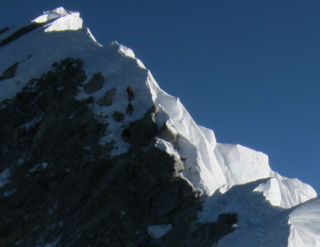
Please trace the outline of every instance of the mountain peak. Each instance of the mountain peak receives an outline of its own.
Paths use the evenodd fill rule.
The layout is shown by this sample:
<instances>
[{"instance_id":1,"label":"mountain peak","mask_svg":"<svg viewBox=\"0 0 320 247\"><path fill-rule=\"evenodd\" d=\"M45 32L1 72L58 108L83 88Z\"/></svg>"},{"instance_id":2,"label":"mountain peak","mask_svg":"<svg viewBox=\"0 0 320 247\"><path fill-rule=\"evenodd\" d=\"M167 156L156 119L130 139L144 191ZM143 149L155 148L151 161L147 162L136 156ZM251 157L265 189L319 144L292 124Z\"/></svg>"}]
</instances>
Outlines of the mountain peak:
<instances>
[{"instance_id":1,"label":"mountain peak","mask_svg":"<svg viewBox=\"0 0 320 247\"><path fill-rule=\"evenodd\" d=\"M53 20L54 21L48 24L44 26L47 28L43 31L47 32L58 31L73 30L77 30L82 28L83 21L80 17L80 13L78 12L69 11L65 10L62 6L57 8L49 11L44 11L43 15L40 16L33 20L32 21L32 22L37 23L45 23L51 20Z\"/></svg>"},{"instance_id":2,"label":"mountain peak","mask_svg":"<svg viewBox=\"0 0 320 247\"><path fill-rule=\"evenodd\" d=\"M244 240L241 246L261 246L258 238L265 233L270 219L275 219L278 228L276 232L284 243L289 237L290 226L287 222L294 207L318 196L312 188L296 179L288 179L271 170L267 155L239 145L218 143L213 131L197 124L177 97L171 96L162 90L149 71L130 49L115 42L103 47L96 42L88 29L82 28L82 20L79 13L59 7L34 19L31 25L20 27L0 34L0 54L5 58L0 61L0 115L4 119L0 123L0 192L4 194L0 199L0 209L5 208L1 221L10 223L1 227L0 232L10 233L0 237L0 244L24 246L45 245L78 246L84 242L89 246L92 240L81 236L87 232L101 245L128 246L132 244L156 247L161 240L168 246L210 246L227 234L236 231L246 239L247 229L260 229L249 245ZM316 239L316 235L306 239L297 211L291 225L296 234L304 234L302 241L307 242ZM24 234L11 229L24 221ZM236 246L238 237L230 237L232 244ZM310 206L306 206L302 213L308 212ZM237 220L241 225L237 230Z\"/></svg>"}]
</instances>

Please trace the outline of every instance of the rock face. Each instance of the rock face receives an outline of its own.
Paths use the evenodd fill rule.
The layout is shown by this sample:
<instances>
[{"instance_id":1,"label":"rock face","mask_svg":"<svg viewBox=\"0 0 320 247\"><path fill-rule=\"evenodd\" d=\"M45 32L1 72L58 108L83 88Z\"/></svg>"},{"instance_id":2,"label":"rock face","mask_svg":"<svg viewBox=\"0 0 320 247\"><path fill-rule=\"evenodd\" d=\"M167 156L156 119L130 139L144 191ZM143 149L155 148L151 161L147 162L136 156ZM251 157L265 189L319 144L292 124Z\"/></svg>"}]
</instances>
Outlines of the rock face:
<instances>
[{"instance_id":1,"label":"rock face","mask_svg":"<svg viewBox=\"0 0 320 247\"><path fill-rule=\"evenodd\" d=\"M155 138L161 136L174 145L178 138L165 126L158 129L156 122L158 111L157 107L150 108L141 119L129 123L126 127L131 134L128 140L129 148L126 153L112 156L110 152L114 147L113 141L102 145L98 142L108 130L108 124L99 122L89 105L94 103L92 96L82 100L75 99L80 87L84 86L87 93L93 93L99 89L104 80L101 73L96 73L87 84L83 84L87 77L82 67L83 63L80 59L67 58L53 64L52 70L45 73L39 78L33 78L14 98L0 102L0 173L10 169L9 181L0 188L3 195L0 200L0 246L32 247L37 246L127 246L209 246L215 243L226 234L235 230L232 226L236 221L236 216L221 216L218 222L197 223L197 210L202 210L201 198L191 184L178 173L184 169L182 161L162 150L155 147ZM164 226L170 226L165 235L156 237L150 234L150 226ZM101 104L108 106L115 91L110 89ZM120 112L114 116L115 120L121 122L123 118Z\"/></svg>"}]
</instances>

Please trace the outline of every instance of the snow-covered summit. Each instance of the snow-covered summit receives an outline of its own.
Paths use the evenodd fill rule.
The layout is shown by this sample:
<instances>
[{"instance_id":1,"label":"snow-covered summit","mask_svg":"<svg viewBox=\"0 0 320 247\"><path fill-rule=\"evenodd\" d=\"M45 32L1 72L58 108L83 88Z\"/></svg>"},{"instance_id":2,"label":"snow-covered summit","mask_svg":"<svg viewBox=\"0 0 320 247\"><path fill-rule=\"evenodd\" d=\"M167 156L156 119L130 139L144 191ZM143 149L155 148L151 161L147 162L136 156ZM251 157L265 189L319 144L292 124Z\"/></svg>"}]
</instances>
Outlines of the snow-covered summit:
<instances>
[{"instance_id":1,"label":"snow-covered summit","mask_svg":"<svg viewBox=\"0 0 320 247\"><path fill-rule=\"evenodd\" d=\"M31 22L40 23L44 23L50 20L55 19L52 23L45 25L46 29L43 31L47 32L58 31L73 30L77 30L82 28L83 21L80 17L80 13L79 12L67 11L62 7L60 7L50 11L45 11L44 14L38 17Z\"/></svg>"},{"instance_id":2,"label":"snow-covered summit","mask_svg":"<svg viewBox=\"0 0 320 247\"><path fill-rule=\"evenodd\" d=\"M20 42L13 41L8 45L1 48L1 55L7 59L0 59L0 71L6 71L8 64L19 63L15 76L2 81L0 95L0 100L12 97L31 79L50 69L50 65L57 61L66 57L76 57L86 61L84 67L89 80L95 72L100 71L106 79L121 68L127 71L121 78L114 78L107 81L101 89L91 95L98 100L108 90L115 87L118 95L112 106L107 107L93 106L96 112L107 114L113 111L125 108L120 102L120 98L124 96L126 86L130 84L136 91L135 113L131 120L141 118L146 110L153 105L157 105L159 109L158 120L159 127L166 122L170 123L171 128L178 134L179 148L175 148L177 158L182 159L185 167L181 174L204 194L211 196L218 188L223 193L234 185L247 183L259 179L270 177L274 178L269 186L260 186L259 190L265 194L268 200L278 206L291 207L316 196L315 191L309 186L302 186L297 182L283 178L272 171L268 163L268 158L265 154L237 145L217 144L213 130L197 125L178 98L171 96L162 90L154 79L150 71L146 70L141 61L135 57L134 51L124 46L114 43L106 47L99 46L87 27L83 28L79 12L67 11L62 6L53 10L45 12L30 23L45 23L46 24L19 38ZM105 138L102 143L115 139L119 148L113 154L119 154L126 151L127 146L121 139L117 123L110 123L110 126L114 126L114 132ZM117 58L110 47L115 47L122 56L128 57L131 62L127 64ZM132 66L139 66L143 72L139 78L130 73ZM77 97L81 99L90 95L82 90ZM0 39L6 39L5 34L1 34ZM163 145L172 145L163 140ZM288 200L282 197L291 197Z\"/></svg>"},{"instance_id":3,"label":"snow-covered summit","mask_svg":"<svg viewBox=\"0 0 320 247\"><path fill-rule=\"evenodd\" d=\"M52 64L67 57L78 58L84 61L83 68L87 77L75 98L82 100L91 97L94 101L90 106L99 121L108 124L108 132L100 139L100 144L114 143L114 148L111 153L115 156L128 152L129 144L123 140L121 135L123 130L122 126L142 118L149 108L155 105L158 110L157 115L157 124L159 128L165 125L176 137L176 143L157 136L154 146L165 151L183 163L184 169L180 175L190 183L205 199L203 219L209 219L213 208L220 213L237 212L244 225L240 233L246 232L245 227L249 228L261 223L260 228L265 227L265 221L286 209L292 208L317 196L312 187L296 179L289 179L278 174L270 168L267 155L239 145L218 143L213 131L197 124L192 118L179 99L170 95L163 91L153 77L151 73L135 55L132 50L116 42L104 47L98 44L88 29L82 26L83 22L78 12L68 11L60 7L46 12L29 23L33 29L20 36L23 26L0 35L0 41L9 40L0 49L0 64L0 73L3 72L0 87L0 101L14 97L33 78L40 78L42 74L50 70ZM313 242L316 238L312 231L312 239L305 235L296 237L303 232L297 208L291 215L291 238L301 242ZM134 108L132 116L125 115L121 123L110 117L114 112L125 112L128 104L126 90L128 85L132 85L135 95L133 102ZM104 79L97 90L88 91L86 88L97 73ZM100 103L112 92L112 104L104 104ZM308 215L309 210L308 206L304 206L300 211ZM249 206L244 199L248 199L250 203L257 199L257 194L260 200ZM13 76L7 76L6 71L15 69ZM289 223L282 221L278 229ZM259 217L253 218L252 211L256 212ZM31 125L33 123L25 123L21 126ZM242 205L236 211L237 203ZM287 221L288 214L283 216ZM211 202L218 203L212 206ZM231 241L238 242L230 237Z\"/></svg>"}]
</instances>

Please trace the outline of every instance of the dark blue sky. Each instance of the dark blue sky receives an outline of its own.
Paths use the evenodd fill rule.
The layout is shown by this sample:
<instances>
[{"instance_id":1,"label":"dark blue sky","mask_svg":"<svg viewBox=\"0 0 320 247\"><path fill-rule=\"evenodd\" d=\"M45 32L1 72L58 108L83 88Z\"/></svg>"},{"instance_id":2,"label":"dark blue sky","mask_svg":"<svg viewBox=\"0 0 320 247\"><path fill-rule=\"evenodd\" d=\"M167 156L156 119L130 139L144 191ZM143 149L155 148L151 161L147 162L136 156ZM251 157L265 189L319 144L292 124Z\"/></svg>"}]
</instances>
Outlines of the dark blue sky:
<instances>
[{"instance_id":1,"label":"dark blue sky","mask_svg":"<svg viewBox=\"0 0 320 247\"><path fill-rule=\"evenodd\" d=\"M162 89L171 95L178 96L197 123L214 130L218 141L222 143L238 143L269 155L271 168L286 177L297 178L311 185L320 193L319 167L320 153L319 149L320 133L320 104L319 100L320 88L320 43L320 1L282 0L259 1L255 0L173 0L139 0L131 1L119 0L115 1L107 0L67 0L63 1L55 0L1 0L0 19L0 26L13 25L40 15L43 11L63 6L67 9L79 11L86 25L101 44L106 45L115 40L124 45L130 47L152 73Z\"/></svg>"}]
</instances>

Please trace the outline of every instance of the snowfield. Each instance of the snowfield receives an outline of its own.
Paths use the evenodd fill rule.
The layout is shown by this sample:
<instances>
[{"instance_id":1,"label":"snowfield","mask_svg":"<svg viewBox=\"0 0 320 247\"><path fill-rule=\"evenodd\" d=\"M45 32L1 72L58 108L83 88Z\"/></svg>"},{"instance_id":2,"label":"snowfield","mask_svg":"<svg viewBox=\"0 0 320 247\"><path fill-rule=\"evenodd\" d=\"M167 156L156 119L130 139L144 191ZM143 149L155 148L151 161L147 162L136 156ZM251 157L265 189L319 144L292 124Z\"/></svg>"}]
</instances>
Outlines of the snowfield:
<instances>
[{"instance_id":1,"label":"snowfield","mask_svg":"<svg viewBox=\"0 0 320 247\"><path fill-rule=\"evenodd\" d=\"M313 188L297 179L291 179L281 176L270 168L267 155L239 145L217 143L214 132L204 127L197 125L178 98L172 96L163 91L140 60L136 58L132 50L115 42L105 47L97 43L90 31L82 26L83 22L78 12L67 11L61 7L47 12L32 21L32 23L46 23L30 33L19 38L19 42L14 41L1 48L0 71L5 71L9 65L20 62L15 77L0 82L0 101L14 97L26 84L30 79L40 77L42 73L50 70L53 63L68 57L79 58L85 62L83 66L89 81L94 73L101 72L106 80L102 88L91 94L86 93L82 87L76 98L83 99L93 96L96 103L109 89L116 88L116 94L111 106L91 105L97 117L111 115L114 111L125 112L127 105L123 99L127 98L126 87L131 84L136 96L132 102L134 109L132 116L125 115L124 124L142 118L146 111L154 105L158 105L157 123L159 127L166 123L172 131L178 135L179 148L164 140L157 138L156 146L183 160L185 168L182 174L204 197L204 209L199 214L199 222L215 221L220 213L238 213L238 222L235 232L223 238L218 246L256 247L307 246L313 247L320 246L320 202ZM113 156L126 152L129 146L121 137L122 130L118 122L110 118L100 117L100 121L109 123L109 131L100 141L101 145L114 140L117 148L113 150ZM170 228L171 226L149 226L149 232L155 238L162 237ZM0 174L0 186L8 182L9 170ZM0 35L1 41L23 26L19 26ZM115 76L119 71L124 69L125 73ZM139 67L140 74L136 74Z\"/></svg>"}]
</instances>

